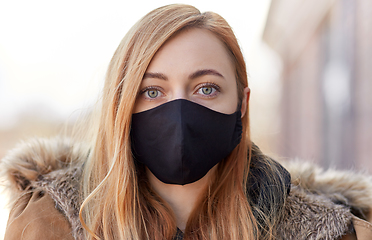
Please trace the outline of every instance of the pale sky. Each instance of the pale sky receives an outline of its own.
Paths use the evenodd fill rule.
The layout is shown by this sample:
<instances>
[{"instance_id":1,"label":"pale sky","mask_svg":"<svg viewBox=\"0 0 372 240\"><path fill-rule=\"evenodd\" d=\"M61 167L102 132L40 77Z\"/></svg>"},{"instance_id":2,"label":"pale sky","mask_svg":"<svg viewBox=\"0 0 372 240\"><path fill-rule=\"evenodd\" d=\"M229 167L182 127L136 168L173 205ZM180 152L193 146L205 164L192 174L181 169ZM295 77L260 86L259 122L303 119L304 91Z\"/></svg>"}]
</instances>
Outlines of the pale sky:
<instances>
[{"instance_id":1,"label":"pale sky","mask_svg":"<svg viewBox=\"0 0 372 240\"><path fill-rule=\"evenodd\" d=\"M12 127L20 111L34 111L55 118L66 118L75 110L88 107L95 102L102 86L106 68L117 46L129 28L140 18L152 9L175 2L166 0L149 1L120 1L70 0L62 1L40 0L14 0L0 2L0 129ZM196 6L200 11L213 11L224 17L232 27L240 43L249 66L253 84L255 78L262 78L258 82L263 83L266 75L270 73L265 69L267 49L260 44L261 35L270 1L266 0L216 1L191 0L182 2Z\"/></svg>"}]
</instances>

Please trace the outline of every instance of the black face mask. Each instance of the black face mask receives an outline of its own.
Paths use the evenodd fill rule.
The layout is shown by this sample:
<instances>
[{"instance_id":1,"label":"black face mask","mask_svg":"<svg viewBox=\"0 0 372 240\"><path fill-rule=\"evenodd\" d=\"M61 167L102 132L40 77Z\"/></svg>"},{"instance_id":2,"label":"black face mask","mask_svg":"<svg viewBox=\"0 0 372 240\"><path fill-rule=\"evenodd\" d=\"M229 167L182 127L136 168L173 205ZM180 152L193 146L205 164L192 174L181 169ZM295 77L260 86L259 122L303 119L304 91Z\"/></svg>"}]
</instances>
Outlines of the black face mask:
<instances>
[{"instance_id":1,"label":"black face mask","mask_svg":"<svg viewBox=\"0 0 372 240\"><path fill-rule=\"evenodd\" d=\"M238 145L241 139L242 127L240 110L232 114L224 114L184 99L180 99L171 101L149 110L132 115L132 126L131 130L132 150L136 160L146 165L153 174L161 181L168 184L174 184L185 185L196 181L200 179L214 166L230 154L233 149Z\"/></svg>"}]
</instances>

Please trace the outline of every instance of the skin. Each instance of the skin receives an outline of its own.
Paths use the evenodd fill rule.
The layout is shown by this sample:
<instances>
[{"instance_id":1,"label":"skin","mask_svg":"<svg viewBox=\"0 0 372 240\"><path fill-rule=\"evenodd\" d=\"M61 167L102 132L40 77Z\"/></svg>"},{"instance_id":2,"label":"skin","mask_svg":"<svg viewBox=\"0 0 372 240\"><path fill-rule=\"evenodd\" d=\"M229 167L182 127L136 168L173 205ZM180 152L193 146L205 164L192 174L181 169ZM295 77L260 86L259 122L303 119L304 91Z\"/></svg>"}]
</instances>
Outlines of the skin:
<instances>
[{"instance_id":1,"label":"skin","mask_svg":"<svg viewBox=\"0 0 372 240\"><path fill-rule=\"evenodd\" d=\"M139 94L134 107L134 113L141 112L150 109L167 102L178 99L186 99L202 105L219 112L227 114L231 114L236 111L238 104L238 97L235 74L235 67L231 57L224 45L217 37L207 30L194 28L184 31L178 34L166 42L155 55L150 64L142 81ZM148 169L147 173L150 183L154 189L171 207L174 212L176 219L178 228L184 230L186 226L187 220L195 205L199 197L204 191L213 177L216 167L215 165L202 179L190 184L180 185L166 184L157 179ZM245 114L249 98L250 91L248 87L244 89L244 97L241 108L242 116Z\"/></svg>"}]
</instances>

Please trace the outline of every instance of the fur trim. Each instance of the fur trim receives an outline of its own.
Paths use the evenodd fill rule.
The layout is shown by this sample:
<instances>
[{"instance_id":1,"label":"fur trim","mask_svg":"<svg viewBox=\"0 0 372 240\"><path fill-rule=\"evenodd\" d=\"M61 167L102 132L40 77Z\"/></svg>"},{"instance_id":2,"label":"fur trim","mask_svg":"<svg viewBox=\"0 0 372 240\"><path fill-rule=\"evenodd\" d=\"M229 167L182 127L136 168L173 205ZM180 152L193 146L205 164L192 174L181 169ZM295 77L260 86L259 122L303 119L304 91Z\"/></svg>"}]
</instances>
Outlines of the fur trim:
<instances>
[{"instance_id":1,"label":"fur trim","mask_svg":"<svg viewBox=\"0 0 372 240\"><path fill-rule=\"evenodd\" d=\"M3 158L0 163L1 178L6 178L6 184L5 186L9 188L11 193L11 200L13 200L21 193L30 187L31 182L36 181L42 176L59 169L66 169L76 164L85 160L87 155L87 150L81 145L74 143L69 139L53 138L55 139L33 139L29 141L20 143Z\"/></svg>"},{"instance_id":2,"label":"fur trim","mask_svg":"<svg viewBox=\"0 0 372 240\"><path fill-rule=\"evenodd\" d=\"M350 208L354 215L365 220L371 220L372 214L372 177L362 173L358 173L350 171L343 171L331 169L326 170L326 171L311 163L297 160L292 162L282 163L291 174L293 184L301 187L310 193L317 195L321 195L329 199L335 203L344 205Z\"/></svg>"},{"instance_id":3,"label":"fur trim","mask_svg":"<svg viewBox=\"0 0 372 240\"><path fill-rule=\"evenodd\" d=\"M286 201L283 218L278 227L278 239L338 239L343 235L351 231L351 219L354 213L365 219L370 212L372 201L372 181L371 177L350 172L333 170L323 171L319 168L309 164L295 162L284 164L292 176L292 184L291 191ZM22 144L1 161L0 168L7 179L13 198L19 196L22 192L35 188L41 189L50 195L56 203L56 207L64 214L71 224L75 239L83 239L83 232L78 214L81 201L79 197L80 190L81 166L88 156L88 151L82 146L74 144L69 140L56 138L51 140L41 139Z\"/></svg>"},{"instance_id":4,"label":"fur trim","mask_svg":"<svg viewBox=\"0 0 372 240\"><path fill-rule=\"evenodd\" d=\"M345 206L335 204L325 196L313 194L310 193L298 186L292 185L291 192L287 199L282 221L278 227L278 235L281 239L290 240L305 239L309 240L322 239L328 240L335 239L340 239L342 236L351 231L351 225L352 215L349 209Z\"/></svg>"},{"instance_id":5,"label":"fur trim","mask_svg":"<svg viewBox=\"0 0 372 240\"><path fill-rule=\"evenodd\" d=\"M72 234L75 239L83 240L83 228L80 221L79 216L79 212L82 201L80 197L81 187L81 179L82 167L74 167L76 168L63 169L52 172L46 175L41 177L38 181L33 183L32 187L36 188L40 188L49 194L56 203L56 207L59 211L65 215L71 225L72 230Z\"/></svg>"},{"instance_id":6,"label":"fur trim","mask_svg":"<svg viewBox=\"0 0 372 240\"><path fill-rule=\"evenodd\" d=\"M79 218L80 198L79 200L80 182L82 169L82 165L88 156L89 151L85 146L75 143L69 139L65 138L56 138L52 139L33 139L26 142L22 142L0 161L1 176L5 182L5 190L9 191L11 205L23 193L33 189L38 188L49 194L56 203L56 208L67 217L72 227L72 233L76 239L82 239L82 229Z\"/></svg>"}]
</instances>

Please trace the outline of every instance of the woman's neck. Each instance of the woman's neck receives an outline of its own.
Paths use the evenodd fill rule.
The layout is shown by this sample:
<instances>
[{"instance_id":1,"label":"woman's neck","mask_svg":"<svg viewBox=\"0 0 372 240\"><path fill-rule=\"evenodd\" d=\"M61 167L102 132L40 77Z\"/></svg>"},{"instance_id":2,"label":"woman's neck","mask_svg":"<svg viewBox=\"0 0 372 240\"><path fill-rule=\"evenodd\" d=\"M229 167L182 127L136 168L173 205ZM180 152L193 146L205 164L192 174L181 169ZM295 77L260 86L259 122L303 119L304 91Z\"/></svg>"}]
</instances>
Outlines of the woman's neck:
<instances>
[{"instance_id":1,"label":"woman's neck","mask_svg":"<svg viewBox=\"0 0 372 240\"><path fill-rule=\"evenodd\" d=\"M176 219L176 223L178 228L183 231L185 230L188 219L197 202L199 198L205 191L208 186L211 179L211 176L215 170L216 166L215 166L201 179L193 183L182 185L166 184L157 179L147 168L147 175L150 183L153 188L171 207L175 215Z\"/></svg>"}]
</instances>

